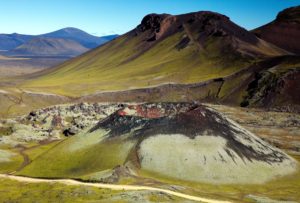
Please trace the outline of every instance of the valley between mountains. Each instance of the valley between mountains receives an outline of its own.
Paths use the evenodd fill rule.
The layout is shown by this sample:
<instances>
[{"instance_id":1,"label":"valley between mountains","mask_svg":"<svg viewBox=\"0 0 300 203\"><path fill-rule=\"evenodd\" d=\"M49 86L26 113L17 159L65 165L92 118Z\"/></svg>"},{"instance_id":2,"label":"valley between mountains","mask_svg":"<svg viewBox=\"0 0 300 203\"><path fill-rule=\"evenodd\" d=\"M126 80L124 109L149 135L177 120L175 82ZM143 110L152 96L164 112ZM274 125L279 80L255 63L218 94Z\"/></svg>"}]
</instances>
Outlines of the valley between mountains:
<instances>
[{"instance_id":1,"label":"valley between mountains","mask_svg":"<svg viewBox=\"0 0 300 203\"><path fill-rule=\"evenodd\" d=\"M16 60L21 60L33 54L49 55L56 54L77 56L53 67L23 75L0 75L0 201L17 202L87 202L249 202L300 202L300 176L300 58L299 54L300 6L286 9L279 13L274 21L251 31L245 29L231 21L229 17L215 12L203 11L179 15L161 14L149 14L142 19L140 24L130 31L98 46L73 39L64 39L65 47L55 35L64 32L75 32L74 36L80 36L76 30L69 29L32 39L6 53L23 53ZM11 56L7 54L0 59L9 61ZM51 49L43 49L50 44Z\"/></svg>"}]
</instances>

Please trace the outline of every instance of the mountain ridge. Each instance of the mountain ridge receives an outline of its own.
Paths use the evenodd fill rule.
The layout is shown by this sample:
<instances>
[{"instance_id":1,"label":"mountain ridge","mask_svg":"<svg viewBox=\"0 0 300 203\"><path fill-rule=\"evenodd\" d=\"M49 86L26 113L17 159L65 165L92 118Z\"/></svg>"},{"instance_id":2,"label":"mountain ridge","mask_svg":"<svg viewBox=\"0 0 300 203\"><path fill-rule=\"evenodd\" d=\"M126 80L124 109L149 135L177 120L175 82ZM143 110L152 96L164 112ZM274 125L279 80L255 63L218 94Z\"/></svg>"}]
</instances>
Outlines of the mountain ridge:
<instances>
[{"instance_id":1,"label":"mountain ridge","mask_svg":"<svg viewBox=\"0 0 300 203\"><path fill-rule=\"evenodd\" d=\"M50 56L71 57L79 55L87 51L88 49L84 47L80 44L75 41L66 39L58 38L57 38L36 37L31 40L10 51L9 52L10 55L31 56L38 57L46 56Z\"/></svg>"},{"instance_id":2,"label":"mountain ridge","mask_svg":"<svg viewBox=\"0 0 300 203\"><path fill-rule=\"evenodd\" d=\"M73 40L79 43L89 49L94 48L107 42L117 37L119 35L111 35L96 37L98 36L91 35L79 29L70 27L66 27L68 28L64 28L52 32L39 35L25 35L16 33L8 34L0 34L0 50L4 50L8 51L14 49L28 41L36 37L62 38L65 39ZM75 36L74 35L75 32Z\"/></svg>"},{"instance_id":3,"label":"mountain ridge","mask_svg":"<svg viewBox=\"0 0 300 203\"><path fill-rule=\"evenodd\" d=\"M288 8L282 11L277 15L276 19L269 23L253 30L252 32L256 34L259 37L275 45L293 53L299 55L300 53L300 43L299 39L300 33L300 6Z\"/></svg>"},{"instance_id":4,"label":"mountain ridge","mask_svg":"<svg viewBox=\"0 0 300 203\"><path fill-rule=\"evenodd\" d=\"M21 45L27 41L33 38L32 37L31 35L24 35L16 33L12 33L14 34L0 34L0 50L10 50L15 48Z\"/></svg>"},{"instance_id":5,"label":"mountain ridge","mask_svg":"<svg viewBox=\"0 0 300 203\"><path fill-rule=\"evenodd\" d=\"M77 42L89 49L94 48L105 43L110 40L113 39L119 35L110 35L99 37L92 35L89 34L77 28L69 27L66 28L60 29L56 31L40 35L41 37L60 38L72 40Z\"/></svg>"}]
</instances>

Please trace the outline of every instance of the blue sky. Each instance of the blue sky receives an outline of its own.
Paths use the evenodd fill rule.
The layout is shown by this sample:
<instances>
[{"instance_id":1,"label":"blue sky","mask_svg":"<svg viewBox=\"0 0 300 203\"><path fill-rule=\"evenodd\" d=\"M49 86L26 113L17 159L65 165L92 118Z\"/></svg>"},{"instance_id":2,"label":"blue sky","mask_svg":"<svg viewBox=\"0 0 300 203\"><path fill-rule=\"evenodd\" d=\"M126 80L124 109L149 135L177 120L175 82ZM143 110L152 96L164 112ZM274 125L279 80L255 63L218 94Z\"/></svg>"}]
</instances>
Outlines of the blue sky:
<instances>
[{"instance_id":1,"label":"blue sky","mask_svg":"<svg viewBox=\"0 0 300 203\"><path fill-rule=\"evenodd\" d=\"M0 33L12 33L14 32L26 34L40 34L45 33L66 27L76 27L98 36L112 34L116 33L121 34L126 32L138 25L143 17L149 13L164 13L177 14L205 10L215 11L229 16L236 23L248 29L252 29L273 20L278 12L285 8L293 6L300 5L300 0L0 0Z\"/></svg>"}]
</instances>

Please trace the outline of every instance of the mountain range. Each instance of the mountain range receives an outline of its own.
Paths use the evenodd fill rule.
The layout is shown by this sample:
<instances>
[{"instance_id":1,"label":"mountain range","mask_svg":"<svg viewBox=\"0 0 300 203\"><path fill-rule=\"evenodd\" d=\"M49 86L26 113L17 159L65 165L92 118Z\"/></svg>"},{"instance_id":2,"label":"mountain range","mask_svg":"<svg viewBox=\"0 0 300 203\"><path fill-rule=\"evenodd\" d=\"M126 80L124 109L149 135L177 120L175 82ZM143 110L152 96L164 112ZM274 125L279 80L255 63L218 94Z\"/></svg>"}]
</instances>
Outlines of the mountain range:
<instances>
[{"instance_id":1,"label":"mountain range","mask_svg":"<svg viewBox=\"0 0 300 203\"><path fill-rule=\"evenodd\" d=\"M0 34L0 50L4 51L11 50L21 45L27 41L31 40L34 37L30 35L24 35L16 33L12 33L14 34Z\"/></svg>"},{"instance_id":2,"label":"mountain range","mask_svg":"<svg viewBox=\"0 0 300 203\"><path fill-rule=\"evenodd\" d=\"M89 49L91 49L103 44L117 37L119 35L111 35L99 37L94 36L87 33L83 31L76 28L74 28L68 27L70 28L66 28L62 29L52 32L45 34L39 36L41 37L58 38L71 40L75 41L79 43L83 46Z\"/></svg>"},{"instance_id":3,"label":"mountain range","mask_svg":"<svg viewBox=\"0 0 300 203\"><path fill-rule=\"evenodd\" d=\"M93 36L79 29L75 28L65 28L53 32L40 35L24 35L15 33L11 34L0 34L0 50L5 51L1 53L9 56L45 56L45 54L49 54L51 56L63 56L60 54L71 56L75 56L81 54L90 49L94 48L103 44L117 37L119 35L112 35L100 37Z\"/></svg>"},{"instance_id":4,"label":"mountain range","mask_svg":"<svg viewBox=\"0 0 300 203\"><path fill-rule=\"evenodd\" d=\"M56 38L36 37L29 41L28 41L14 49L8 52L10 54L8 55L19 56L27 56L31 57L40 56L53 56L70 57L79 55L89 50L78 42L68 39Z\"/></svg>"}]
</instances>

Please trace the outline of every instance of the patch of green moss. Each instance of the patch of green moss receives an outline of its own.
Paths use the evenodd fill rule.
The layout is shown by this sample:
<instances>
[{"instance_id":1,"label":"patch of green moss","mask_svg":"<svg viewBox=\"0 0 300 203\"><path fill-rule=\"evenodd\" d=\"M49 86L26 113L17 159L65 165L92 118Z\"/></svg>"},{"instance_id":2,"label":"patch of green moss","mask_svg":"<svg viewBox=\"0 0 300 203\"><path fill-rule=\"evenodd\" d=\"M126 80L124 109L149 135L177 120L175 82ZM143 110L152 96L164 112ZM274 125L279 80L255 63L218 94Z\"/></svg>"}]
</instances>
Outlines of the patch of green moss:
<instances>
[{"instance_id":1,"label":"patch of green moss","mask_svg":"<svg viewBox=\"0 0 300 203\"><path fill-rule=\"evenodd\" d=\"M17 151L13 150L11 151L16 154L14 156L10 158L10 161L4 162L0 162L0 173L10 173L16 171L18 167L20 167L23 161L23 157L20 155L19 155Z\"/></svg>"},{"instance_id":2,"label":"patch of green moss","mask_svg":"<svg viewBox=\"0 0 300 203\"><path fill-rule=\"evenodd\" d=\"M59 144L54 148L45 153L41 156L37 157L34 161L17 174L21 175L39 177L69 177L74 178L101 171L113 168L124 163L130 150L134 143L129 141L119 140L101 141L101 132L97 139L97 134L93 142L87 142L87 144L80 143L82 142L81 136L84 140L88 136L93 136L89 134L83 134L70 138Z\"/></svg>"}]
</instances>

